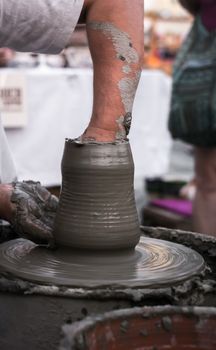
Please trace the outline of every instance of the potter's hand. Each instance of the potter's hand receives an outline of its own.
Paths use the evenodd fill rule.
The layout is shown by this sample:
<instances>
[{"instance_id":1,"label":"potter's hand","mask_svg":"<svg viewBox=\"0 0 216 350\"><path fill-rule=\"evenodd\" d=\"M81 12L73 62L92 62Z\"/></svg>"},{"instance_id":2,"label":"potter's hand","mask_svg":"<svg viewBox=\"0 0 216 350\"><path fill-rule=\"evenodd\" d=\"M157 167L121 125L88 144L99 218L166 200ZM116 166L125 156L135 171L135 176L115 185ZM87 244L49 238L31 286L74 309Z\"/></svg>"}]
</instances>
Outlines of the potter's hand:
<instances>
[{"instance_id":1,"label":"potter's hand","mask_svg":"<svg viewBox=\"0 0 216 350\"><path fill-rule=\"evenodd\" d=\"M52 232L54 220L58 204L58 200L56 196L51 195L49 191L45 188L38 182L27 181L29 182L18 182L13 184L13 190L11 198L11 201L13 205L13 213L10 222L16 233L25 238L29 239L38 244L48 244L53 247L53 239Z\"/></svg>"}]
</instances>

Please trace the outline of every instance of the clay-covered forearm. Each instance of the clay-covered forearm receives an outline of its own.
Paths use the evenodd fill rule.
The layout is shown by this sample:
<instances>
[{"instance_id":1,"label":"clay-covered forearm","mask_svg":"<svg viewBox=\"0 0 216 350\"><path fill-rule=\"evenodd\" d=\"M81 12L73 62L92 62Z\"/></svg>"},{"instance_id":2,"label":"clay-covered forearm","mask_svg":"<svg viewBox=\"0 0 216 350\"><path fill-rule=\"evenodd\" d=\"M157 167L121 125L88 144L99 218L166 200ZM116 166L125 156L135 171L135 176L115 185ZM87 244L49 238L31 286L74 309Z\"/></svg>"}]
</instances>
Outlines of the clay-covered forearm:
<instances>
[{"instance_id":1,"label":"clay-covered forearm","mask_svg":"<svg viewBox=\"0 0 216 350\"><path fill-rule=\"evenodd\" d=\"M199 12L200 6L200 1L198 0L179 0L180 4L187 10L192 14L195 15Z\"/></svg>"},{"instance_id":2,"label":"clay-covered forearm","mask_svg":"<svg viewBox=\"0 0 216 350\"><path fill-rule=\"evenodd\" d=\"M87 137L94 138L94 131L98 142L97 134L99 133L99 141L109 141L121 139L125 139L129 131L131 122L133 105L134 99L141 73L143 57L143 42L144 38L143 31L143 0L136 0L132 2L131 0L112 0L108 1L92 0L92 3L87 12L86 22L90 48L94 66L94 101L92 117L89 127L86 134Z\"/></svg>"}]
</instances>

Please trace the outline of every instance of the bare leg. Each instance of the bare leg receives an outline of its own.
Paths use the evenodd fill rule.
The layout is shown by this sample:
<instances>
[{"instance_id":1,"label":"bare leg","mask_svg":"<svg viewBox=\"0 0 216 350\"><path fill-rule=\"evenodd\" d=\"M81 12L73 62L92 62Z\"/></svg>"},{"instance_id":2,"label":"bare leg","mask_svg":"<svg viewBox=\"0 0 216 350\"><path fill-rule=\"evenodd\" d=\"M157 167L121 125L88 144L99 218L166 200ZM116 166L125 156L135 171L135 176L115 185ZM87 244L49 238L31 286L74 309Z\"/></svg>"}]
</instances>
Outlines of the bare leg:
<instances>
[{"instance_id":1,"label":"bare leg","mask_svg":"<svg viewBox=\"0 0 216 350\"><path fill-rule=\"evenodd\" d=\"M92 115L90 123L83 136L84 140L94 140L104 142L126 139L130 129L132 114L132 109L135 95L139 81L142 67L144 41L143 26L143 0L111 0L107 1L95 0L86 0L85 4L87 33L94 66L94 101Z\"/></svg>"},{"instance_id":2,"label":"bare leg","mask_svg":"<svg viewBox=\"0 0 216 350\"><path fill-rule=\"evenodd\" d=\"M216 149L214 148L211 149L197 148L195 153L196 167L195 169L197 190L195 198L193 207L194 225L194 230L198 232L204 233L216 236Z\"/></svg>"}]
</instances>

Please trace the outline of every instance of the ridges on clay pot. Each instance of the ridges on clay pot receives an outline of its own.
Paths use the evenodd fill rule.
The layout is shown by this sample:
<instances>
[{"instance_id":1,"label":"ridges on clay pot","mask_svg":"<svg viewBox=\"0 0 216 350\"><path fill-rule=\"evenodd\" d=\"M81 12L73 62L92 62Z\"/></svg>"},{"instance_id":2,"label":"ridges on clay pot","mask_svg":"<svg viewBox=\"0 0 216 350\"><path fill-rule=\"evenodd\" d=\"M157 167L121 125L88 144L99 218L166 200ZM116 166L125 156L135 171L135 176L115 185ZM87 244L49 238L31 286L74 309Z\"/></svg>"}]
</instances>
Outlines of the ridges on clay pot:
<instances>
[{"instance_id":1,"label":"ridges on clay pot","mask_svg":"<svg viewBox=\"0 0 216 350\"><path fill-rule=\"evenodd\" d=\"M64 154L62 162L62 188L59 207L56 218L54 229L54 235L57 245L66 246L75 248L97 250L113 250L134 248L138 243L140 236L138 217L135 205L133 181L134 183L134 165L129 142L100 144L101 143L81 143L71 140L66 140Z\"/></svg>"}]
</instances>

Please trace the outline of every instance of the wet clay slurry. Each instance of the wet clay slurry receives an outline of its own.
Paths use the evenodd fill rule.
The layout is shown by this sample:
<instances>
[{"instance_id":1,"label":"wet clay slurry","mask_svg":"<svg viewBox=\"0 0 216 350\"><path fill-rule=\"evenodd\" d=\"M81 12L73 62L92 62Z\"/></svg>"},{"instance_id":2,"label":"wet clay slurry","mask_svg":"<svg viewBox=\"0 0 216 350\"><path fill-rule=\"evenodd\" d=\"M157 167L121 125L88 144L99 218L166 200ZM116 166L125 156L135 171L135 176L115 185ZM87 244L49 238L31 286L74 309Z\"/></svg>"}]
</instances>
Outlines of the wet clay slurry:
<instances>
[{"instance_id":1,"label":"wet clay slurry","mask_svg":"<svg viewBox=\"0 0 216 350\"><path fill-rule=\"evenodd\" d=\"M21 239L6 243L0 246L0 265L12 274L33 282L84 288L107 288L111 285L112 289L139 288L156 288L169 286L170 284L174 285L200 274L204 268L204 260L200 255L190 249L183 246L160 240L150 239L146 237L141 239L135 250L125 251L125 250L101 252L81 251L73 250L70 248L62 248L52 252L42 248L29 241Z\"/></svg>"},{"instance_id":2,"label":"wet clay slurry","mask_svg":"<svg viewBox=\"0 0 216 350\"><path fill-rule=\"evenodd\" d=\"M165 307L157 307L137 308L125 310L121 310L107 313L103 316L89 317L80 322L77 322L72 325L68 325L63 328L65 337L60 348L62 350L77 350L81 349L90 350L135 350L139 349L146 350L187 350L191 349L202 350L215 350L216 346L215 330L216 324L216 308L182 307L184 308L167 306Z\"/></svg>"},{"instance_id":3,"label":"wet clay slurry","mask_svg":"<svg viewBox=\"0 0 216 350\"><path fill-rule=\"evenodd\" d=\"M139 223L135 203L133 186L134 176L134 165L130 147L128 142L101 144L87 143L82 144L69 140L65 143L65 149L62 164L62 190L54 230L54 235L57 245L74 247L74 248L98 250L114 250L130 248L134 248L138 243L140 236Z\"/></svg>"}]
</instances>

